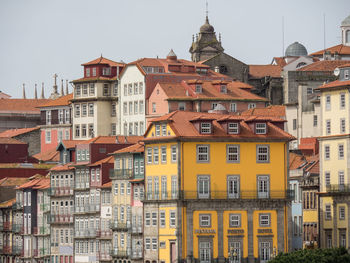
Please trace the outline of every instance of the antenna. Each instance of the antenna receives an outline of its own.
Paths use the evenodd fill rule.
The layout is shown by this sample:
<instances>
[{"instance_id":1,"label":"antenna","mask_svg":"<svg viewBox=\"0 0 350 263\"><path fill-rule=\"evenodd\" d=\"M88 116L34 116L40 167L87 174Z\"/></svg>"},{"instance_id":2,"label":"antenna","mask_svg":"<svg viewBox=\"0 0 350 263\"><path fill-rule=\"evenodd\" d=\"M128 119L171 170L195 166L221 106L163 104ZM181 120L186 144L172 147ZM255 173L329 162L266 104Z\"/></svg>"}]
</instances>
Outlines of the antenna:
<instances>
[{"instance_id":1,"label":"antenna","mask_svg":"<svg viewBox=\"0 0 350 263\"><path fill-rule=\"evenodd\" d=\"M284 57L284 16L282 16L282 57Z\"/></svg>"},{"instance_id":2,"label":"antenna","mask_svg":"<svg viewBox=\"0 0 350 263\"><path fill-rule=\"evenodd\" d=\"M208 17L208 1L206 0L206 17Z\"/></svg>"},{"instance_id":3,"label":"antenna","mask_svg":"<svg viewBox=\"0 0 350 263\"><path fill-rule=\"evenodd\" d=\"M325 23L326 17L325 12L323 15L323 29L324 33L323 31L324 39L324 51L326 48L326 34L325 25L326 21Z\"/></svg>"}]
</instances>

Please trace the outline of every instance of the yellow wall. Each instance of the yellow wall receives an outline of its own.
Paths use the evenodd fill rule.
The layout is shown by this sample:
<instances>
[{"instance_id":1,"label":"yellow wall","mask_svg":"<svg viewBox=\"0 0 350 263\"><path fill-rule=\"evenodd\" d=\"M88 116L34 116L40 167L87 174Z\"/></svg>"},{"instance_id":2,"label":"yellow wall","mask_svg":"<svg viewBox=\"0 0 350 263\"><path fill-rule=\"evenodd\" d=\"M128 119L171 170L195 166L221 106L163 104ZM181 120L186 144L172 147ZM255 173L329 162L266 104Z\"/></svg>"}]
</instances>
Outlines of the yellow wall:
<instances>
[{"instance_id":1,"label":"yellow wall","mask_svg":"<svg viewBox=\"0 0 350 263\"><path fill-rule=\"evenodd\" d=\"M177 217L177 207L175 206L161 206L158 211L165 211L165 219L166 217L165 223L165 227L159 227L159 243L163 241L165 242L166 246L165 248L159 248L159 258L160 260L164 260L166 262L171 262L170 255L170 244L169 240L176 240L176 227L170 227L170 211L175 211L176 213L176 219ZM177 249L177 244L176 247Z\"/></svg>"}]
</instances>

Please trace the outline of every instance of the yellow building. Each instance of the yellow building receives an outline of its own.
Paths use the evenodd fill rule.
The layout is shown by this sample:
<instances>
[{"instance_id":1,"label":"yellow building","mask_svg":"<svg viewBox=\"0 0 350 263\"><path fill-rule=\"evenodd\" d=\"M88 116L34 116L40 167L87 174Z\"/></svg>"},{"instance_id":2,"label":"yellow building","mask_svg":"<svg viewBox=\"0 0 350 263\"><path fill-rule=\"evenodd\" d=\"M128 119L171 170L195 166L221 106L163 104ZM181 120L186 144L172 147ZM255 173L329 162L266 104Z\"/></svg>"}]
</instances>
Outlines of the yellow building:
<instances>
[{"instance_id":1,"label":"yellow building","mask_svg":"<svg viewBox=\"0 0 350 263\"><path fill-rule=\"evenodd\" d=\"M145 134L145 181L146 193L144 203L144 261L169 263L175 260L199 261L204 263L212 260L237 262L252 261L265 262L279 252L288 251L290 245L289 234L291 230L288 225L290 221L290 193L288 189L288 142L295 138L283 131L284 121L280 119L267 117L222 115L202 113L177 111L153 120Z\"/></svg>"},{"instance_id":2,"label":"yellow building","mask_svg":"<svg viewBox=\"0 0 350 263\"><path fill-rule=\"evenodd\" d=\"M320 190L321 194L320 203L320 221L321 247L336 247L343 246L349 249L349 212L350 204L349 177L350 161L349 157L350 151L350 130L349 125L350 121L349 94L350 80L349 76L350 68L350 63L341 67L339 71L339 80L325 84L319 88L320 92L321 110L322 136L319 138L320 142Z\"/></svg>"}]
</instances>

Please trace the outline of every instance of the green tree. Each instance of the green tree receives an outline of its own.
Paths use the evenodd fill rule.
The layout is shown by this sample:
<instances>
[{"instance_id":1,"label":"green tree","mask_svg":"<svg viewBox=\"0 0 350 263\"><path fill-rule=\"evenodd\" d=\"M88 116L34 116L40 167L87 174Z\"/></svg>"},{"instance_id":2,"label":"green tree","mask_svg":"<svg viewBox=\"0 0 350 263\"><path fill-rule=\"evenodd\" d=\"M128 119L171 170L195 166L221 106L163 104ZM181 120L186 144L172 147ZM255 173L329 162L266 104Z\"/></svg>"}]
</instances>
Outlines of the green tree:
<instances>
[{"instance_id":1,"label":"green tree","mask_svg":"<svg viewBox=\"0 0 350 263\"><path fill-rule=\"evenodd\" d=\"M282 253L278 254L275 258L269 261L269 263L299 263L297 262L304 263L350 263L350 255L345 248L341 247L342 248L322 249L307 249L295 251L288 253Z\"/></svg>"}]
</instances>

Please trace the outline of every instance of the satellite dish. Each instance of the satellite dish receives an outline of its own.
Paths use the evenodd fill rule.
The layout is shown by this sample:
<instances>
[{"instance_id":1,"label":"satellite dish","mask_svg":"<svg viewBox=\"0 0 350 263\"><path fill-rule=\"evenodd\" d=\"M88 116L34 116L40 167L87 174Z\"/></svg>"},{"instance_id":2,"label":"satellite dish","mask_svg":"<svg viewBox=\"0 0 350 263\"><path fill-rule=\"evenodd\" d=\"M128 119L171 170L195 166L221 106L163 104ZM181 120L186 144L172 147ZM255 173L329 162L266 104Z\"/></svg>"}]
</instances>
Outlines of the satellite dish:
<instances>
[{"instance_id":1,"label":"satellite dish","mask_svg":"<svg viewBox=\"0 0 350 263\"><path fill-rule=\"evenodd\" d=\"M340 72L340 69L339 68L335 68L334 70L334 74L335 76L339 76Z\"/></svg>"}]
</instances>

